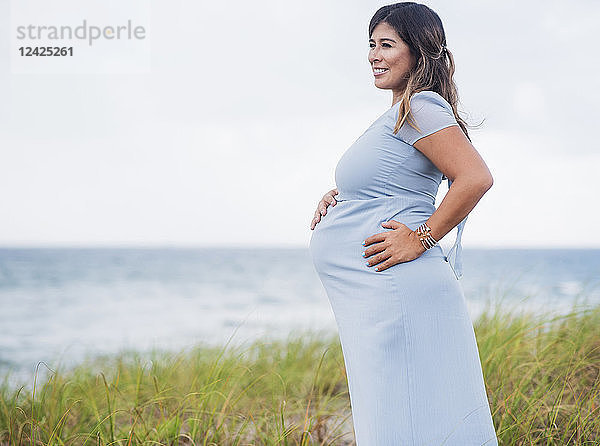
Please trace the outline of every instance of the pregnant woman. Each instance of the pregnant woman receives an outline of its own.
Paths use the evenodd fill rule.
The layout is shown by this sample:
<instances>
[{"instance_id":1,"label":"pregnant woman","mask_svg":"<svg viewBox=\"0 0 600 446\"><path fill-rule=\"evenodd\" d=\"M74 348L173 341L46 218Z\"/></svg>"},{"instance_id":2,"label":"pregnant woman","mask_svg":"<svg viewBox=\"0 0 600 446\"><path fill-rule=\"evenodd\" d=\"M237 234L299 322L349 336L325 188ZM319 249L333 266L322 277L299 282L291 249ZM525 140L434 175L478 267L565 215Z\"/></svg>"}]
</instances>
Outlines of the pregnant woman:
<instances>
[{"instance_id":1,"label":"pregnant woman","mask_svg":"<svg viewBox=\"0 0 600 446\"><path fill-rule=\"evenodd\" d=\"M474 332L459 279L462 275L460 238L468 214L492 185L493 179L486 165L471 143L464 122L456 113L457 93L453 80L454 64L451 52L447 49L443 25L437 14L425 5L410 1L381 7L374 15L369 26L369 60L377 88L392 90L392 106L373 122L342 156L335 170L336 188L326 194L319 204L311 228L310 252L316 269L329 298L338 328L346 368L356 444L360 446L490 446L498 444L488 401ZM438 242L456 226L458 230L454 246L446 254ZM436 210L434 203L439 185L446 177L451 187Z\"/></svg>"}]
</instances>

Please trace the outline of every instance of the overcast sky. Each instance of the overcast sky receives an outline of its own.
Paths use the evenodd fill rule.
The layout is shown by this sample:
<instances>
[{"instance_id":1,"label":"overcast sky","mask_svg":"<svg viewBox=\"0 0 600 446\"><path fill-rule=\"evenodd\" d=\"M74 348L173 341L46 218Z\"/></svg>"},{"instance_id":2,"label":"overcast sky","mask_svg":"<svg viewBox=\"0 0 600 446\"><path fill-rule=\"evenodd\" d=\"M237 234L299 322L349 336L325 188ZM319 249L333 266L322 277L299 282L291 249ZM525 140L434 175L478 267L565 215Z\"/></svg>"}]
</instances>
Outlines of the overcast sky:
<instances>
[{"instance_id":1,"label":"overcast sky","mask_svg":"<svg viewBox=\"0 0 600 446\"><path fill-rule=\"evenodd\" d=\"M53 11L46 11L41 0L29 19L12 1L0 0L0 151L0 246L111 245L308 246L310 221L320 197L334 186L334 169L341 155L391 103L391 92L375 88L368 62L368 22L385 1L214 1L182 0L134 2L87 0L88 10L69 8L66 0L52 2ZM474 145L488 165L496 182L470 214L463 237L464 247L600 247L600 194L597 180L600 158L596 124L600 123L597 42L600 3L589 1L457 1L424 2L440 15L456 65L455 79L461 100L459 110L470 124L484 123L470 132ZM16 24L42 23L46 13L47 23L78 25L84 20L109 25L130 17L146 26L145 42L103 41L85 54L108 67L128 67L132 72L103 72L94 65L89 73L18 72L23 60L17 55ZM443 182L438 197L438 205L448 188ZM137 44L139 60L127 53Z\"/></svg>"}]
</instances>

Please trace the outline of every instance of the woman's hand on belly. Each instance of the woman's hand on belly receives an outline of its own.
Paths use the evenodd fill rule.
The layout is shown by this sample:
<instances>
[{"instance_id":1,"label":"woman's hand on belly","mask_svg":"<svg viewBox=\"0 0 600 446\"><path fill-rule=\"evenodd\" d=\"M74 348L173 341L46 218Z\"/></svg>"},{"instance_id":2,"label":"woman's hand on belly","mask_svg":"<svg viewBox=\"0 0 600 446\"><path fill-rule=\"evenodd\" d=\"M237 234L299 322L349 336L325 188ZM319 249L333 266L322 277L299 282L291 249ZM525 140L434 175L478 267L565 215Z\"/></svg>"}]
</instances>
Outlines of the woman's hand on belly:
<instances>
[{"instance_id":1,"label":"woman's hand on belly","mask_svg":"<svg viewBox=\"0 0 600 446\"><path fill-rule=\"evenodd\" d=\"M367 261L367 266L376 266L375 270L379 272L397 264L413 260L420 256L426 250L420 241L415 231L413 231L404 224L394 220L390 220L381 224L385 228L390 228L393 230L376 234L367 238L363 243L366 249L363 252L363 256Z\"/></svg>"},{"instance_id":2,"label":"woman's hand on belly","mask_svg":"<svg viewBox=\"0 0 600 446\"><path fill-rule=\"evenodd\" d=\"M337 200L333 197L339 193L336 187L326 193L323 197L319 202L316 209L313 220L311 221L311 225L310 229L314 231L316 224L320 222L321 216L326 214L328 205L336 206Z\"/></svg>"}]
</instances>

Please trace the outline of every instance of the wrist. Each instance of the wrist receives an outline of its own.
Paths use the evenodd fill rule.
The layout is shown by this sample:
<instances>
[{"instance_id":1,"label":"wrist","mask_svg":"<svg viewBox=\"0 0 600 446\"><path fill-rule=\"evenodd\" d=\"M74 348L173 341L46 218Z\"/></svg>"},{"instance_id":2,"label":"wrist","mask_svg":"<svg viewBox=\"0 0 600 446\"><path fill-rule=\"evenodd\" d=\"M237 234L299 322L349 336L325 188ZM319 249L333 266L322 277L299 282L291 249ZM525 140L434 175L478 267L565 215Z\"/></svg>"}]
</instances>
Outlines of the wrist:
<instances>
[{"instance_id":1,"label":"wrist","mask_svg":"<svg viewBox=\"0 0 600 446\"><path fill-rule=\"evenodd\" d=\"M420 256L422 254L427 250L424 246L419 237L417 233L417 231L411 231L411 236L413 240L413 243L416 247Z\"/></svg>"},{"instance_id":2,"label":"wrist","mask_svg":"<svg viewBox=\"0 0 600 446\"><path fill-rule=\"evenodd\" d=\"M431 229L426 222L420 225L415 231L418 238L425 250L431 249L438 243L436 239L431 235Z\"/></svg>"}]
</instances>

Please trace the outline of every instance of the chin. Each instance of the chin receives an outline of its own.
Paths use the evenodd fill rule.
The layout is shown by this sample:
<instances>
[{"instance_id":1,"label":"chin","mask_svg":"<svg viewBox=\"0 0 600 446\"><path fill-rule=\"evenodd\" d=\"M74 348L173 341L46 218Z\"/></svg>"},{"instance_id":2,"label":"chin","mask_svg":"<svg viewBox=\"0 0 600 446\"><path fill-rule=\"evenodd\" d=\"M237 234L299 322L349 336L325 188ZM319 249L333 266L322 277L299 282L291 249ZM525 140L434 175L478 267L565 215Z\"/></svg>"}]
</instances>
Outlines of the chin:
<instances>
[{"instance_id":1,"label":"chin","mask_svg":"<svg viewBox=\"0 0 600 446\"><path fill-rule=\"evenodd\" d=\"M379 88L380 89L389 89L392 88L385 83L378 83L376 79L374 82L375 87Z\"/></svg>"}]
</instances>

